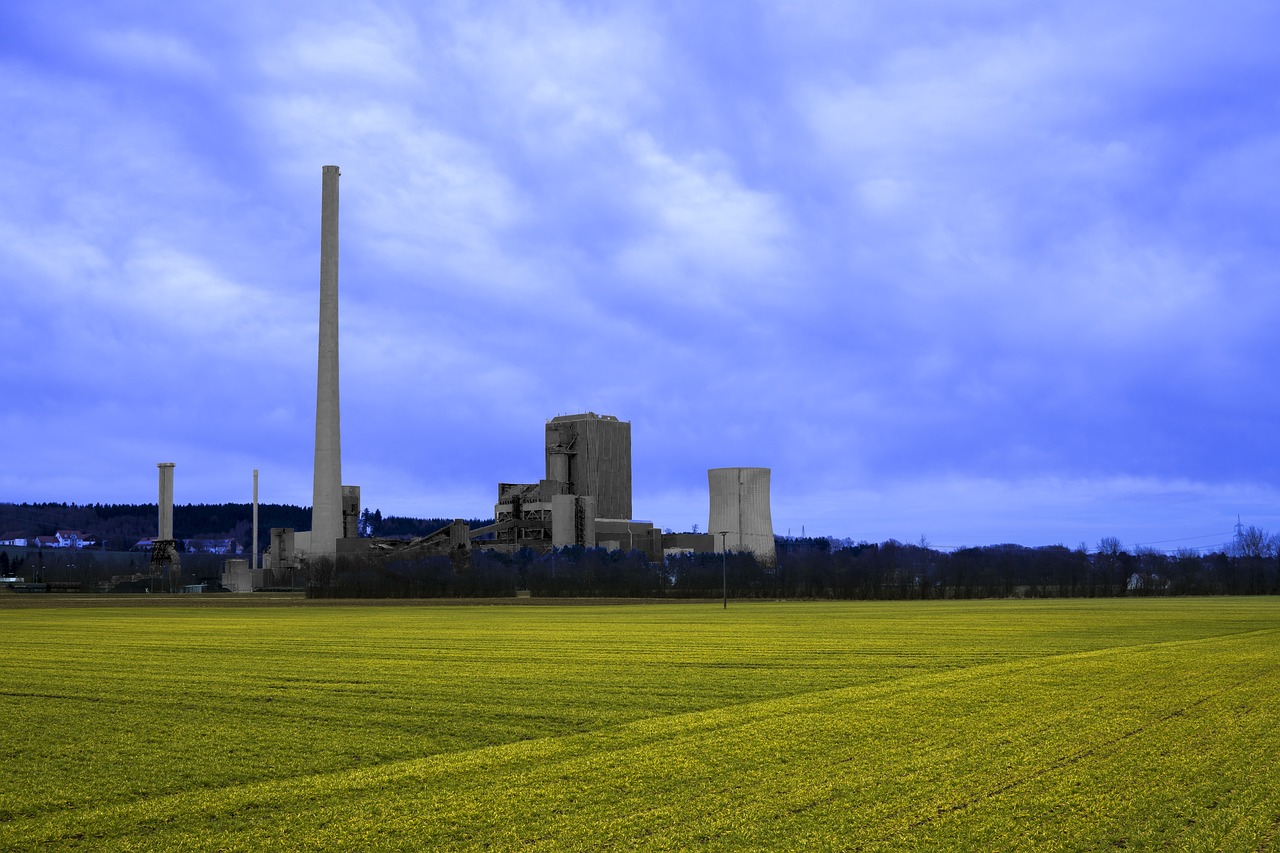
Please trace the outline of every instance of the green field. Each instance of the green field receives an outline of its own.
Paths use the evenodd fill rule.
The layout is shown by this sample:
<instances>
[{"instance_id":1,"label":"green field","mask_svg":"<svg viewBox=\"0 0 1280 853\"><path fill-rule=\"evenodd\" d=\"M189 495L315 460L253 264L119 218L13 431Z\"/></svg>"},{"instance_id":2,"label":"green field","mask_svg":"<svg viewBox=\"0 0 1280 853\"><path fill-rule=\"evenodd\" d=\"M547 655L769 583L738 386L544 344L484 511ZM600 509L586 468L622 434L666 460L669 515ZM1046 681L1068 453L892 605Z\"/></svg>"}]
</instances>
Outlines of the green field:
<instances>
[{"instance_id":1,"label":"green field","mask_svg":"<svg viewBox=\"0 0 1280 853\"><path fill-rule=\"evenodd\" d=\"M1270 598L868 603L697 603L602 606L124 606L0 606L0 848L7 849L544 849L1097 849L1280 850L1280 600Z\"/></svg>"}]
</instances>

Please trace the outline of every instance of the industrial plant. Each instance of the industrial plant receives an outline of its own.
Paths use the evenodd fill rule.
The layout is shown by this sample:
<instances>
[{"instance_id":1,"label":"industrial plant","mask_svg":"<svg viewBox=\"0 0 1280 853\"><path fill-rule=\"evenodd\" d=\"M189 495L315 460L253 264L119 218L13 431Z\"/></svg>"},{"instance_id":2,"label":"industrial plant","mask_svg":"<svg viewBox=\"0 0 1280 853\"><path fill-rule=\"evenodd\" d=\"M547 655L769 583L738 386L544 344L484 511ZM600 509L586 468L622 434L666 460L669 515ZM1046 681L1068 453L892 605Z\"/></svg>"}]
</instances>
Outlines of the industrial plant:
<instances>
[{"instance_id":1,"label":"industrial plant","mask_svg":"<svg viewBox=\"0 0 1280 853\"><path fill-rule=\"evenodd\" d=\"M279 578L308 561L350 554L394 552L410 555L444 554L463 559L476 549L512 552L527 548L539 550L576 546L643 552L652 562L674 553L750 552L765 566L776 561L769 497L769 468L716 468L708 470L709 520L706 533L668 533L633 517L631 423L614 416L589 412L554 416L545 423L545 478L535 483L497 483L492 523L474 528L460 519L427 536L407 541L361 537L357 526L362 504L360 487L342 484L339 388L339 167L328 165L322 168L319 317L312 530L272 528L269 548L260 563L257 551L257 470L254 474L254 552L248 560L228 560L222 577L225 588L248 592L263 586L265 570ZM160 463L159 531L152 559L152 572L173 571L177 555L171 546L174 463Z\"/></svg>"}]
</instances>

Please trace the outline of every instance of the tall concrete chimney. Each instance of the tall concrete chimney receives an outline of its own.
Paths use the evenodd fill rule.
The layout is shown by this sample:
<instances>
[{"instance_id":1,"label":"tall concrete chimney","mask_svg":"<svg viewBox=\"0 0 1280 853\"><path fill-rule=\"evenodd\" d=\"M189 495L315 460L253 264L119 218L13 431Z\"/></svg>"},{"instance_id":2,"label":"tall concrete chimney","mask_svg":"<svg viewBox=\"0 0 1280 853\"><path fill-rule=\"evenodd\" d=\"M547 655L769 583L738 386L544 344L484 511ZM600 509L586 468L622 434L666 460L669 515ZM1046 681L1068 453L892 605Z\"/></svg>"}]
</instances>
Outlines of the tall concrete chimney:
<instances>
[{"instance_id":1,"label":"tall concrete chimney","mask_svg":"<svg viewBox=\"0 0 1280 853\"><path fill-rule=\"evenodd\" d=\"M320 283L317 396L311 550L313 556L335 555L337 541L342 535L341 453L340 447L338 282L339 250L339 166L323 166L321 226Z\"/></svg>"},{"instance_id":2,"label":"tall concrete chimney","mask_svg":"<svg viewBox=\"0 0 1280 853\"><path fill-rule=\"evenodd\" d=\"M175 463L169 462L156 463L159 470L158 521L158 534L156 538L160 540L173 540L173 492Z\"/></svg>"}]
</instances>

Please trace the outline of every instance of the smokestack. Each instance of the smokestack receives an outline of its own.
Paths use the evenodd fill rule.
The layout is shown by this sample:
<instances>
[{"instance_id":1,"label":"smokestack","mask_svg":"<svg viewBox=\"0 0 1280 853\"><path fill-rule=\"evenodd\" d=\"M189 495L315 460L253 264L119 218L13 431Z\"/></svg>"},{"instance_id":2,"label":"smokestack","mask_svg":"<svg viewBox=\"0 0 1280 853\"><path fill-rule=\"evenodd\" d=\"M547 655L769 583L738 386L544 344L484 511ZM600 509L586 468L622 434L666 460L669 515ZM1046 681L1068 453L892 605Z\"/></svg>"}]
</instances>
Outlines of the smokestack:
<instances>
[{"instance_id":1,"label":"smokestack","mask_svg":"<svg viewBox=\"0 0 1280 853\"><path fill-rule=\"evenodd\" d=\"M339 167L332 165L323 166L321 228L321 250L316 429L311 544L311 553L316 556L336 554L336 541L342 536L341 469L339 404L338 266L339 262L338 229L339 194Z\"/></svg>"},{"instance_id":2,"label":"smokestack","mask_svg":"<svg viewBox=\"0 0 1280 853\"><path fill-rule=\"evenodd\" d=\"M159 472L158 521L158 540L173 540L173 488L175 463L169 462L157 463Z\"/></svg>"}]
</instances>

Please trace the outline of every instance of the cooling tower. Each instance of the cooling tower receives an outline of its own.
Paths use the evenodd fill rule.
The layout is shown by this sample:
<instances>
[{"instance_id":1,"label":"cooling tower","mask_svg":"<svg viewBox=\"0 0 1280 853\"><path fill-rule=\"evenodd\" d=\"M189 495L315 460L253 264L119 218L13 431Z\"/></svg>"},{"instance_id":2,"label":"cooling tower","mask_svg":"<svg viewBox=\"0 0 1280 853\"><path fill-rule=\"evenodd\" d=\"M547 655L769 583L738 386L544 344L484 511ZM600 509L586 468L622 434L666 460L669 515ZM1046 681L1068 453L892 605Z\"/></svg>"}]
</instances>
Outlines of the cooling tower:
<instances>
[{"instance_id":1,"label":"cooling tower","mask_svg":"<svg viewBox=\"0 0 1280 853\"><path fill-rule=\"evenodd\" d=\"M707 532L712 535L717 553L722 550L754 553L762 565L776 565L776 554L770 507L770 468L749 467L745 468L714 468L708 470L710 501L710 511Z\"/></svg>"},{"instance_id":2,"label":"cooling tower","mask_svg":"<svg viewBox=\"0 0 1280 853\"><path fill-rule=\"evenodd\" d=\"M316 424L311 542L311 553L316 556L336 554L337 541L343 534L339 401L338 296L338 243L339 167L330 165L323 167L322 187L320 283Z\"/></svg>"}]
</instances>

